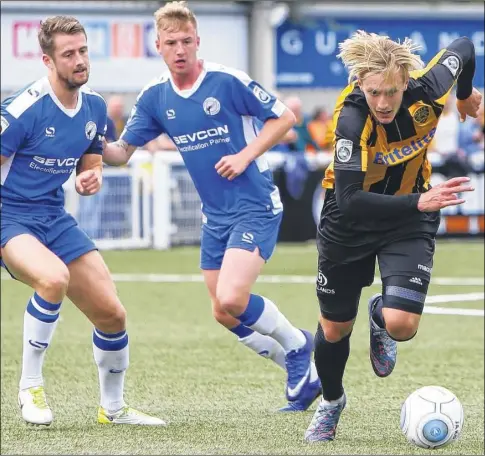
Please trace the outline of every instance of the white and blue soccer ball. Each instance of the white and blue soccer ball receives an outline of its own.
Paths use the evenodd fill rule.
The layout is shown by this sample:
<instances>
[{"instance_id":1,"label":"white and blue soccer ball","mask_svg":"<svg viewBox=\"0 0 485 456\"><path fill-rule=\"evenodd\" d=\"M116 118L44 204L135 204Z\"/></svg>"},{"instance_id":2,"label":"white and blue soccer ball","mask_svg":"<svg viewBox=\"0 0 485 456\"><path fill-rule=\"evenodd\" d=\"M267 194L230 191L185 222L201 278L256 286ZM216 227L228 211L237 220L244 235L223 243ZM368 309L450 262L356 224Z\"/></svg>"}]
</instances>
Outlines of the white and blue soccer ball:
<instances>
[{"instance_id":1,"label":"white and blue soccer ball","mask_svg":"<svg viewBox=\"0 0 485 456\"><path fill-rule=\"evenodd\" d=\"M463 407L458 398L450 391L445 388L438 386L426 386L417 390L410 394L402 406L400 424L401 430L409 441L422 448L431 449L439 448L447 445L457 440L462 432L464 417Z\"/></svg>"}]
</instances>

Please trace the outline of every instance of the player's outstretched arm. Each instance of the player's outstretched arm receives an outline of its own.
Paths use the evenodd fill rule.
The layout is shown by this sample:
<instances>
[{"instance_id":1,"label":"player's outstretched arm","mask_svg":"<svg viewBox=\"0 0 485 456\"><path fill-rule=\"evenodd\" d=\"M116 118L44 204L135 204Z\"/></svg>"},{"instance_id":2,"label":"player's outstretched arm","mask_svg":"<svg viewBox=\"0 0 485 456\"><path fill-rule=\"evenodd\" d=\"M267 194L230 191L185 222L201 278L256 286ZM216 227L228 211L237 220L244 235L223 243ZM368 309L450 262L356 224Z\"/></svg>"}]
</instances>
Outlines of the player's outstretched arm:
<instances>
[{"instance_id":1,"label":"player's outstretched arm","mask_svg":"<svg viewBox=\"0 0 485 456\"><path fill-rule=\"evenodd\" d=\"M122 139L115 142L107 143L104 139L103 144L103 162L109 165L114 166L119 166L127 164L132 155L137 148L136 146L130 145Z\"/></svg>"},{"instance_id":2,"label":"player's outstretched arm","mask_svg":"<svg viewBox=\"0 0 485 456\"><path fill-rule=\"evenodd\" d=\"M102 183L102 157L98 154L84 154L80 160L76 170L77 172L75 186L78 193L83 196L88 196L93 195L100 190Z\"/></svg>"},{"instance_id":3,"label":"player's outstretched arm","mask_svg":"<svg viewBox=\"0 0 485 456\"><path fill-rule=\"evenodd\" d=\"M244 172L251 162L270 149L281 140L295 124L296 120L294 114L290 111L287 108L280 117L276 119L270 119L265 122L263 127L257 137L241 151L238 154L223 156L215 166L218 174L227 179L232 180Z\"/></svg>"},{"instance_id":4,"label":"player's outstretched arm","mask_svg":"<svg viewBox=\"0 0 485 456\"><path fill-rule=\"evenodd\" d=\"M422 212L431 212L436 211L448 206L463 204L466 200L458 195L461 193L474 191L474 187L468 185L470 179L467 177L457 177L448 180L437 185L428 191L420 195L417 206L418 210Z\"/></svg>"},{"instance_id":5,"label":"player's outstretched arm","mask_svg":"<svg viewBox=\"0 0 485 456\"><path fill-rule=\"evenodd\" d=\"M466 120L466 116L477 118L481 103L482 103L482 95L477 89L473 88L470 96L463 100L457 99L456 103L458 111L460 115L460 121L463 122Z\"/></svg>"},{"instance_id":6,"label":"player's outstretched arm","mask_svg":"<svg viewBox=\"0 0 485 456\"><path fill-rule=\"evenodd\" d=\"M475 45L468 37L461 37L454 40L433 59L431 61L421 75L417 79L431 98L440 104L444 103L443 97L446 97L453 85L456 83L456 88L457 108L459 112L461 121L465 120L467 116L476 117L482 98L480 92L473 87L473 81L476 65Z\"/></svg>"}]
</instances>

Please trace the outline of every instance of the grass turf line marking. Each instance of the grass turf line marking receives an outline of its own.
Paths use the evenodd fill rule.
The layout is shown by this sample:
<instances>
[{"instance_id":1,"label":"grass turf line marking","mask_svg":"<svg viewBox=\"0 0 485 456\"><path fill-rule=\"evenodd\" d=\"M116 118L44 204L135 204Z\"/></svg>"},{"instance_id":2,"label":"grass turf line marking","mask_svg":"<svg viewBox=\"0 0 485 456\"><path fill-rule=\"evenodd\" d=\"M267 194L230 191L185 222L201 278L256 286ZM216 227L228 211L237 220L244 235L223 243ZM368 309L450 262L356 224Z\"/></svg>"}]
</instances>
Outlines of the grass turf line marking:
<instances>
[{"instance_id":1,"label":"grass turf line marking","mask_svg":"<svg viewBox=\"0 0 485 456\"><path fill-rule=\"evenodd\" d=\"M140 282L163 283L199 283L203 282L203 276L200 274L158 274L148 273L142 274L120 273L111 274L115 282ZM258 279L258 283L296 284L294 283L305 284L315 284L316 276L292 275L261 275ZM435 285L450 286L484 286L484 279L480 277L466 277L462 278L454 277L437 277L431 279L431 283ZM0 279L5 280L9 280L10 276L3 272ZM373 285L377 285L381 284L381 280L375 276Z\"/></svg>"}]
</instances>

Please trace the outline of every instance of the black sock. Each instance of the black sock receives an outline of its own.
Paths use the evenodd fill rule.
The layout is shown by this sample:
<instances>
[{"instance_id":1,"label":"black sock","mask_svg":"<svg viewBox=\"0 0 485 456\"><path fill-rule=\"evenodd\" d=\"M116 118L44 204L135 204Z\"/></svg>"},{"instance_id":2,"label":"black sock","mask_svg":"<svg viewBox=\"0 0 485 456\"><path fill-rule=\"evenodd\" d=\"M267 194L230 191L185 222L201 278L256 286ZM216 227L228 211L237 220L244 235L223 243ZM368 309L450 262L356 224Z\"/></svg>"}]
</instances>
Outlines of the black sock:
<instances>
[{"instance_id":1,"label":"black sock","mask_svg":"<svg viewBox=\"0 0 485 456\"><path fill-rule=\"evenodd\" d=\"M374 306L372 313L372 318L375 323L381 328L385 328L385 323L384 318L382 313L383 305L383 300L382 296L380 296Z\"/></svg>"},{"instance_id":2,"label":"black sock","mask_svg":"<svg viewBox=\"0 0 485 456\"><path fill-rule=\"evenodd\" d=\"M343 388L342 381L345 368L350 352L350 334L338 342L332 343L326 341L323 331L319 323L315 339L315 350L314 355L317 372L322 384L323 398L328 401L337 400L343 395Z\"/></svg>"}]
</instances>

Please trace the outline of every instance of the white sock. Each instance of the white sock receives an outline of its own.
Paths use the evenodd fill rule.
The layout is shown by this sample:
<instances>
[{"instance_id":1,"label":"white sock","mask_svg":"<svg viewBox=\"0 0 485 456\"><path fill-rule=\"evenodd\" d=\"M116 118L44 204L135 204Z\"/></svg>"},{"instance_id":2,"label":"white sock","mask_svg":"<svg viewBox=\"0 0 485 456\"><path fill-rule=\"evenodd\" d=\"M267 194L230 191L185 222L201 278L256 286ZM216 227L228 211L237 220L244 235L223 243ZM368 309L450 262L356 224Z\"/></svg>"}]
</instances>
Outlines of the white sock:
<instances>
[{"instance_id":1,"label":"white sock","mask_svg":"<svg viewBox=\"0 0 485 456\"><path fill-rule=\"evenodd\" d=\"M270 359L283 369L286 370L285 359L285 353L283 347L275 340L268 336L263 335L255 331L247 337L241 338L237 340L261 356Z\"/></svg>"},{"instance_id":2,"label":"white sock","mask_svg":"<svg viewBox=\"0 0 485 456\"><path fill-rule=\"evenodd\" d=\"M61 304L55 304L47 302L36 293L30 299L24 314L23 342L22 371L19 386L20 390L44 385L42 373L43 365L46 351L51 341L58 322L59 313Z\"/></svg>"},{"instance_id":3,"label":"white sock","mask_svg":"<svg viewBox=\"0 0 485 456\"><path fill-rule=\"evenodd\" d=\"M282 346L286 353L290 351L302 348L306 344L306 339L302 331L292 325L287 319L279 310L275 304L267 298L263 297L264 303L264 308L262 313L259 318L250 328L264 335L269 335L274 339Z\"/></svg>"},{"instance_id":4,"label":"white sock","mask_svg":"<svg viewBox=\"0 0 485 456\"><path fill-rule=\"evenodd\" d=\"M124 392L124 382L126 370L129 365L129 355L128 334L124 331L114 334L104 333L96 329L93 331L93 348L94 358L98 368L100 391L100 405L110 413L116 412L126 405L123 398Z\"/></svg>"}]
</instances>

